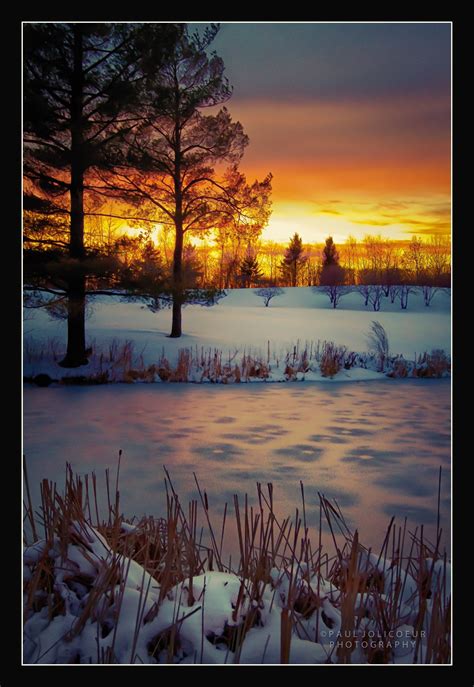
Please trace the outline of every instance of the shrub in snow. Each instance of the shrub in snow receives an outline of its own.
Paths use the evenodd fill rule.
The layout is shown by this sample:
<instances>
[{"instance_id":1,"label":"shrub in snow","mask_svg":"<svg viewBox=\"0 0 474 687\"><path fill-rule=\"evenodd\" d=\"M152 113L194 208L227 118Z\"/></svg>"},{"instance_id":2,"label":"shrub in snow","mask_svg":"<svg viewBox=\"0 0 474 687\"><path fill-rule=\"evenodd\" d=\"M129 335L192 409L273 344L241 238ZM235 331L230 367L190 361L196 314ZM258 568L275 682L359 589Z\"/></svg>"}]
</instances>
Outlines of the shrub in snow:
<instances>
[{"instance_id":1,"label":"shrub in snow","mask_svg":"<svg viewBox=\"0 0 474 687\"><path fill-rule=\"evenodd\" d=\"M275 286L271 286L269 287L265 287L261 288L254 292L256 296L263 298L265 307L268 307L272 299L283 294L284 292L282 288Z\"/></svg>"},{"instance_id":2,"label":"shrub in snow","mask_svg":"<svg viewBox=\"0 0 474 687\"><path fill-rule=\"evenodd\" d=\"M434 350L429 353L425 353L419 357L413 372L413 376L429 378L431 377L438 378L445 376L450 372L451 368L450 360L446 353L442 350Z\"/></svg>"},{"instance_id":3,"label":"shrub in snow","mask_svg":"<svg viewBox=\"0 0 474 687\"><path fill-rule=\"evenodd\" d=\"M404 378L408 377L410 370L409 366L407 362L403 357L404 356L400 356L391 361L391 369L387 376L394 378Z\"/></svg>"},{"instance_id":4,"label":"shrub in snow","mask_svg":"<svg viewBox=\"0 0 474 687\"><path fill-rule=\"evenodd\" d=\"M323 344L320 360L320 370L323 377L332 377L339 372L344 362L344 358L346 350L345 347L336 346L333 342L325 342Z\"/></svg>"},{"instance_id":5,"label":"shrub in snow","mask_svg":"<svg viewBox=\"0 0 474 687\"><path fill-rule=\"evenodd\" d=\"M360 356L356 353L352 351L351 352L347 352L344 357L344 369L348 370L355 366L356 362L359 358L360 361Z\"/></svg>"}]
</instances>

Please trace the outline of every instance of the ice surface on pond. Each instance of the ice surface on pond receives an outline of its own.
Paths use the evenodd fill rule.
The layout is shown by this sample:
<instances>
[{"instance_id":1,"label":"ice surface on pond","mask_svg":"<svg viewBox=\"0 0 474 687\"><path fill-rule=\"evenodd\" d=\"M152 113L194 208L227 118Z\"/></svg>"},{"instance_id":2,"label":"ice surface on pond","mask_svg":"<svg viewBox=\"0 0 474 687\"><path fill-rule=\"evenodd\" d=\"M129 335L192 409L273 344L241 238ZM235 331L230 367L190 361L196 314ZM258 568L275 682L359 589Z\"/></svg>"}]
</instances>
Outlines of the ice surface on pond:
<instances>
[{"instance_id":1,"label":"ice surface on pond","mask_svg":"<svg viewBox=\"0 0 474 687\"><path fill-rule=\"evenodd\" d=\"M316 525L319 519L318 491L337 500L349 524L358 528L361 540L368 546L380 546L389 518L395 514L401 525L406 514L411 528L423 522L426 536L435 539L439 465L443 468L441 500L441 523L445 534L444 543L449 547L450 513L450 380L389 380L328 386L311 383L218 386L184 385L115 385L96 387L24 388L24 450L28 463L30 483L38 504L40 479L47 477L63 485L66 460L80 473L96 471L101 485L105 468L109 467L114 478L119 448L123 450L120 478L122 508L126 516L161 515L165 512L163 464L167 467L183 502L197 497L193 471L206 491L212 513L222 513L226 502L232 507L234 493L251 495L254 504L256 495L255 482L273 482L277 510L282 517L293 514L300 505L300 480L304 482L307 516Z\"/></svg>"}]
</instances>

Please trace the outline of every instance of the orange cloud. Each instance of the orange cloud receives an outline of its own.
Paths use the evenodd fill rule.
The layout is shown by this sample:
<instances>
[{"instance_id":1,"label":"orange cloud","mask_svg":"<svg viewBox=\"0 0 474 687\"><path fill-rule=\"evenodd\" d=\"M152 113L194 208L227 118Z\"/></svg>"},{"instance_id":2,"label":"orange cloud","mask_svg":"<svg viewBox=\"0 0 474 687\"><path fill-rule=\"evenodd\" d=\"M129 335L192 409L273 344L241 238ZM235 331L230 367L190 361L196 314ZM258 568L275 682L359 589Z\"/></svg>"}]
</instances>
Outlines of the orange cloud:
<instances>
[{"instance_id":1,"label":"orange cloud","mask_svg":"<svg viewBox=\"0 0 474 687\"><path fill-rule=\"evenodd\" d=\"M282 207L301 208L297 215L309 226L310 216L314 222L314 212L308 214L307 204L317 198L338 198L341 204L334 208L331 202L323 201L317 211L318 215L354 225L393 227L393 235L407 230L403 222L411 217L411 223L427 233L449 231L449 214L451 175L450 103L441 98L413 96L409 98L385 98L332 102L299 101L295 102L233 101L229 107L234 118L241 121L250 138L250 144L243 158L242 167L249 178L261 177L269 171L273 172L274 226L283 226L289 217ZM354 202L372 203L372 211L362 216L354 210ZM442 219L433 215L433 203L440 199L447 209ZM405 208L399 206L401 197L407 199Z\"/></svg>"}]
</instances>

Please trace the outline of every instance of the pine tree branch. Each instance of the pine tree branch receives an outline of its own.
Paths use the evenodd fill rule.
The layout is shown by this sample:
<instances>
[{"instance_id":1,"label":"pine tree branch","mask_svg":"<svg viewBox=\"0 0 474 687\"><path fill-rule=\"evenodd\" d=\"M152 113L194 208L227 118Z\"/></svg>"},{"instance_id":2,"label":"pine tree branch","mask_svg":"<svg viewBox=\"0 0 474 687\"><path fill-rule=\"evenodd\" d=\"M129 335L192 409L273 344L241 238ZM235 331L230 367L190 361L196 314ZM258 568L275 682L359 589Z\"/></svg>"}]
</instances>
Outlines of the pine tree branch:
<instances>
[{"instance_id":1,"label":"pine tree branch","mask_svg":"<svg viewBox=\"0 0 474 687\"><path fill-rule=\"evenodd\" d=\"M106 54L88 67L83 71L84 76L85 75L107 60L113 55L123 48L126 44L130 42L130 34L125 39L114 48L108 51L104 51L108 54Z\"/></svg>"},{"instance_id":2,"label":"pine tree branch","mask_svg":"<svg viewBox=\"0 0 474 687\"><path fill-rule=\"evenodd\" d=\"M57 142L53 139L49 138L53 142L49 142L43 139L36 140L36 139L25 138L24 141L26 143L31 143L35 145L51 148L57 151L66 152L70 152L68 148Z\"/></svg>"}]
</instances>

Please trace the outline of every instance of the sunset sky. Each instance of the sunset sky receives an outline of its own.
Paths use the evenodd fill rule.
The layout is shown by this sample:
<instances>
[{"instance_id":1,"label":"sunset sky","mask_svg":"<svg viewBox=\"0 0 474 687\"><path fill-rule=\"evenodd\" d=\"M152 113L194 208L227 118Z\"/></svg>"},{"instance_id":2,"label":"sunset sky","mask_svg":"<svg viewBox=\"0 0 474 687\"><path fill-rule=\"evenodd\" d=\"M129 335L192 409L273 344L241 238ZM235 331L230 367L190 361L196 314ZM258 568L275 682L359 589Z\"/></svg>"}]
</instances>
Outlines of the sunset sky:
<instances>
[{"instance_id":1,"label":"sunset sky","mask_svg":"<svg viewBox=\"0 0 474 687\"><path fill-rule=\"evenodd\" d=\"M224 62L234 93L228 105L233 118L241 121L250 141L241 166L251 180L273 172L273 215L262 237L283 242L296 230L308 241L320 241L331 232L337 242L351 234L359 238L370 232L396 238L408 238L413 234L450 233L451 69L451 24L289 24L223 23L213 46Z\"/></svg>"}]
</instances>

